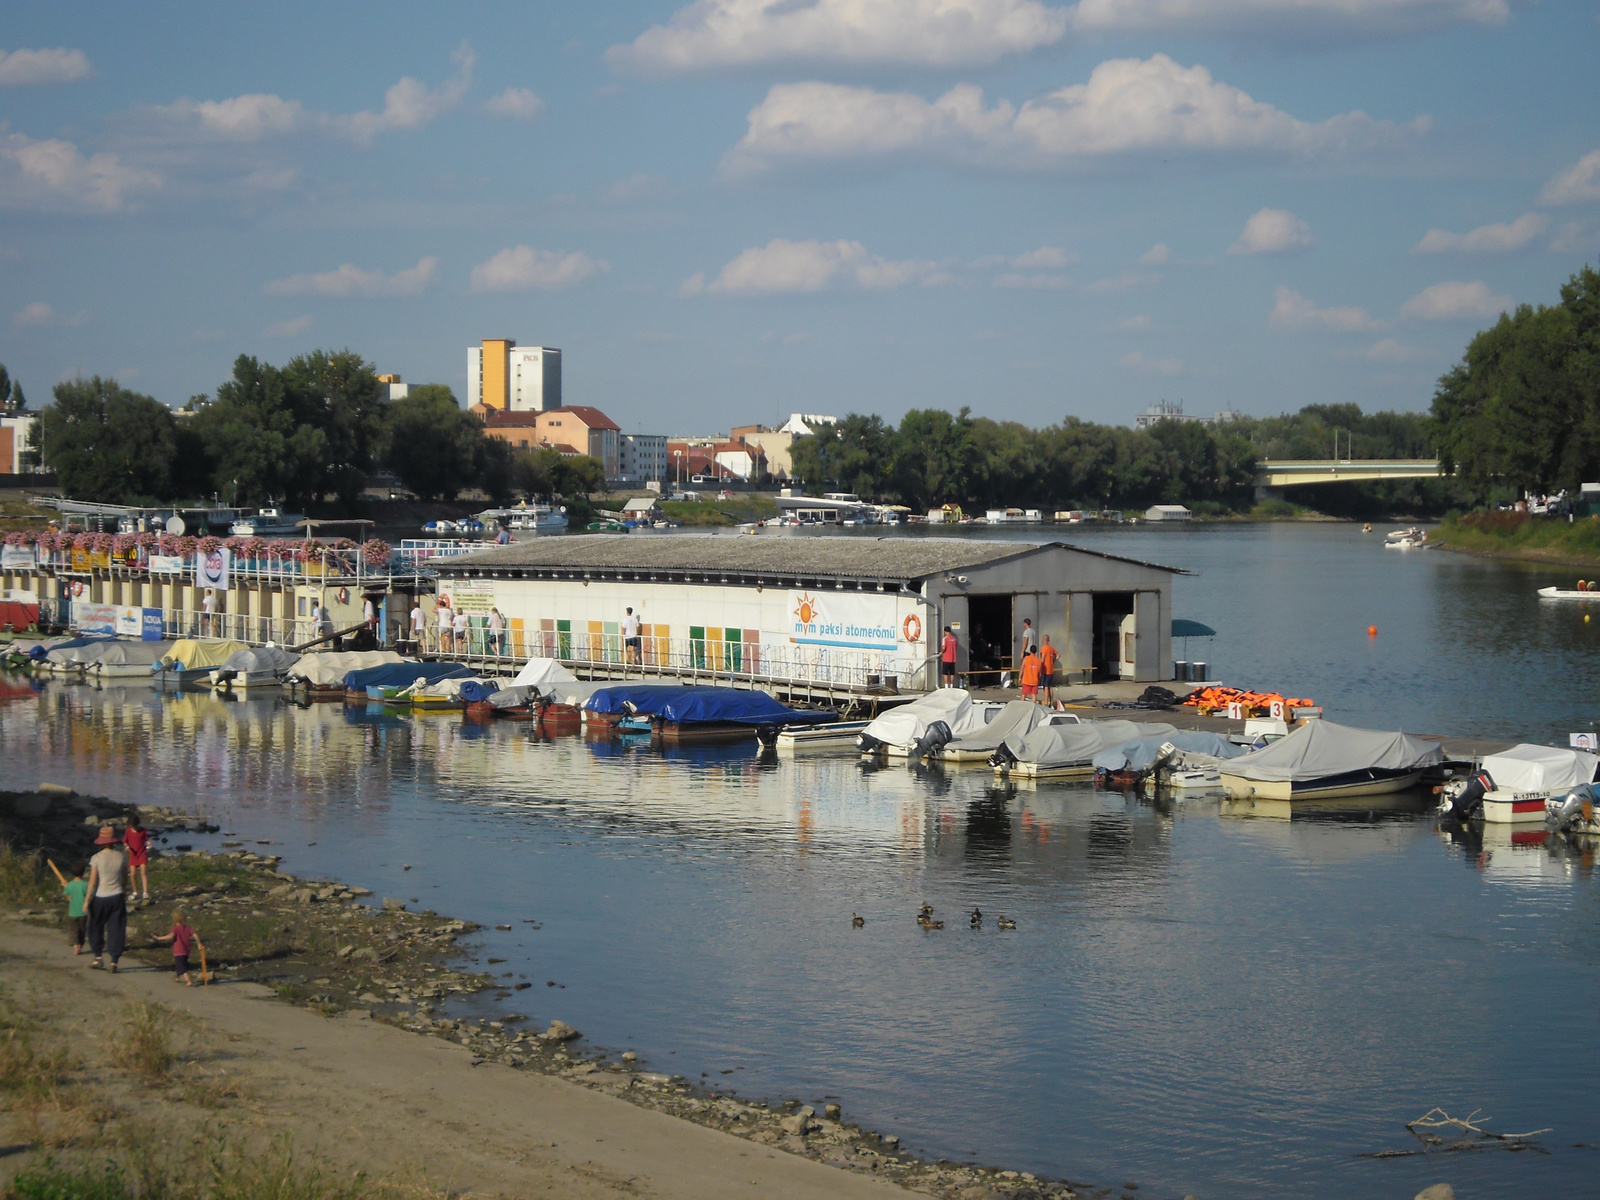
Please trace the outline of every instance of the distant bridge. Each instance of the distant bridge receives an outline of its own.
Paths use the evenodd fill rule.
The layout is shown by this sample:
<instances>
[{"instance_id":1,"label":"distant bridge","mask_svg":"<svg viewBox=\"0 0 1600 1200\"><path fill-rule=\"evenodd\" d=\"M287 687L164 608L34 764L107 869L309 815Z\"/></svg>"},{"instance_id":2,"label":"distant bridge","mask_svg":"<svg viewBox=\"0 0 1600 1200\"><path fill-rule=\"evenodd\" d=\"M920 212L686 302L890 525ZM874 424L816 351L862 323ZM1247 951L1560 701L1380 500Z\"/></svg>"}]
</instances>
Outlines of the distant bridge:
<instances>
[{"instance_id":1,"label":"distant bridge","mask_svg":"<svg viewBox=\"0 0 1600 1200\"><path fill-rule=\"evenodd\" d=\"M1336 460L1263 460L1255 464L1255 483L1258 489L1272 489L1313 484L1366 482L1376 480L1432 478L1440 474L1439 460Z\"/></svg>"}]
</instances>

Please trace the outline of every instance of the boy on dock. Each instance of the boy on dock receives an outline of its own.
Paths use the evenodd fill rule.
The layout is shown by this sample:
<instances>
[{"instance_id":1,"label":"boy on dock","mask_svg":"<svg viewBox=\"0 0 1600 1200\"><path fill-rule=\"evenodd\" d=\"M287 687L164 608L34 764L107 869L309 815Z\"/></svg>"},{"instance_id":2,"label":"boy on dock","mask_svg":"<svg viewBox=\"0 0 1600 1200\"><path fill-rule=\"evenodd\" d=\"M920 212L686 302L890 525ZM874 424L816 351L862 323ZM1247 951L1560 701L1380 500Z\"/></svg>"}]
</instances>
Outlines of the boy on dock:
<instances>
[{"instance_id":1,"label":"boy on dock","mask_svg":"<svg viewBox=\"0 0 1600 1200\"><path fill-rule=\"evenodd\" d=\"M1022 662L1020 675L1021 689L1021 697L1026 700L1037 700L1042 669L1042 661L1034 647L1028 646Z\"/></svg>"},{"instance_id":2,"label":"boy on dock","mask_svg":"<svg viewBox=\"0 0 1600 1200\"><path fill-rule=\"evenodd\" d=\"M163 943L169 943L173 946L175 981L192 987L188 960L191 949L198 940L195 930L188 925L187 913L181 908L174 911L171 930L168 934L155 936L152 940Z\"/></svg>"},{"instance_id":3,"label":"boy on dock","mask_svg":"<svg viewBox=\"0 0 1600 1200\"><path fill-rule=\"evenodd\" d=\"M1042 645L1039 652L1041 663L1041 685L1045 703L1051 706L1054 702L1054 677L1059 654L1055 647L1051 644L1050 638L1047 634L1042 636Z\"/></svg>"},{"instance_id":4,"label":"boy on dock","mask_svg":"<svg viewBox=\"0 0 1600 1200\"><path fill-rule=\"evenodd\" d=\"M75 872L73 878L64 882L62 886L67 899L68 909L67 915L72 927L72 949L75 956L80 955L85 942L87 919L86 910L88 882L86 878L87 866L80 863Z\"/></svg>"}]
</instances>

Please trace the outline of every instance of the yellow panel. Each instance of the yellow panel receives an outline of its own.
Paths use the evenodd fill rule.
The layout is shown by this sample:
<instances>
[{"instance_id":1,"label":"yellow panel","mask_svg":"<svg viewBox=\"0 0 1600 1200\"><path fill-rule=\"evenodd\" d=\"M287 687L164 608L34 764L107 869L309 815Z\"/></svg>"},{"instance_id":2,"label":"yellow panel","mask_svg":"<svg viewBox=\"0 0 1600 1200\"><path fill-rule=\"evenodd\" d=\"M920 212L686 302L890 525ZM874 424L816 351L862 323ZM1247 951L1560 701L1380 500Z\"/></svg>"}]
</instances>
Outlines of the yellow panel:
<instances>
[{"instance_id":1,"label":"yellow panel","mask_svg":"<svg viewBox=\"0 0 1600 1200\"><path fill-rule=\"evenodd\" d=\"M487 406L503 410L509 409L509 350L515 343L509 339L484 339L482 343L482 402Z\"/></svg>"}]
</instances>

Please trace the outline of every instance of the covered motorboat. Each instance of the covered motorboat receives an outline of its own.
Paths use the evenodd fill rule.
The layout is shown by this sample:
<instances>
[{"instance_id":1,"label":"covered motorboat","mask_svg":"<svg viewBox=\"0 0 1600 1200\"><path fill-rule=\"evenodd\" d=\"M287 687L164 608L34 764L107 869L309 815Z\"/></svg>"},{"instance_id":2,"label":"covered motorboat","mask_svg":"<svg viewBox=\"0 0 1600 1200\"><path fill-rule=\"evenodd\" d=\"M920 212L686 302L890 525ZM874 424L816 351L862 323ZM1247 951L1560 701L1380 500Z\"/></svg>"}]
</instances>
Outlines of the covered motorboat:
<instances>
[{"instance_id":1,"label":"covered motorboat","mask_svg":"<svg viewBox=\"0 0 1600 1200\"><path fill-rule=\"evenodd\" d=\"M829 711L789 708L764 691L713 687L682 688L661 707L652 720L652 731L668 743L736 740L759 735L764 743L772 744L783 728L827 725L837 721L837 714Z\"/></svg>"},{"instance_id":2,"label":"covered motorboat","mask_svg":"<svg viewBox=\"0 0 1600 1200\"><path fill-rule=\"evenodd\" d=\"M1600 758L1582 750L1520 743L1506 750L1483 757L1478 771L1464 781L1454 781L1442 790L1441 812L1461 820L1481 816L1487 823L1510 824L1543 822L1547 814L1547 803L1565 797L1574 790L1593 781Z\"/></svg>"},{"instance_id":3,"label":"covered motorboat","mask_svg":"<svg viewBox=\"0 0 1600 1200\"><path fill-rule=\"evenodd\" d=\"M388 664L409 663L417 666L418 660L408 659L395 651L323 651L306 653L287 674L286 681L294 686L306 688L313 698L342 699L345 693L344 678L352 671Z\"/></svg>"},{"instance_id":4,"label":"covered motorboat","mask_svg":"<svg viewBox=\"0 0 1600 1200\"><path fill-rule=\"evenodd\" d=\"M252 647L237 652L210 674L213 686L227 690L279 686L301 658L302 654L277 646L270 645L262 647Z\"/></svg>"},{"instance_id":5,"label":"covered motorboat","mask_svg":"<svg viewBox=\"0 0 1600 1200\"><path fill-rule=\"evenodd\" d=\"M464 677L454 676L427 683L420 680L393 699L395 703L409 704L414 709L453 710L486 704L498 687L470 674Z\"/></svg>"},{"instance_id":6,"label":"covered motorboat","mask_svg":"<svg viewBox=\"0 0 1600 1200\"><path fill-rule=\"evenodd\" d=\"M1373 795L1404 790L1417 784L1425 770L1443 763L1444 756L1440 744L1396 732L1362 730L1316 719L1296 726L1289 734L1265 747L1229 761L1221 768L1222 786L1233 796L1288 800Z\"/></svg>"},{"instance_id":7,"label":"covered motorboat","mask_svg":"<svg viewBox=\"0 0 1600 1200\"><path fill-rule=\"evenodd\" d=\"M969 691L946 687L892 709L873 720L858 737L857 742L862 754L917 758L924 757L937 748L980 730L1006 706L998 702L974 704Z\"/></svg>"},{"instance_id":8,"label":"covered motorboat","mask_svg":"<svg viewBox=\"0 0 1600 1200\"><path fill-rule=\"evenodd\" d=\"M1115 783L1133 783L1153 777L1156 785L1174 788L1220 788L1220 766L1224 761L1246 754L1245 748L1216 733L1180 730L1171 733L1139 737L1118 745L1107 746L1091 760L1097 775Z\"/></svg>"},{"instance_id":9,"label":"covered motorboat","mask_svg":"<svg viewBox=\"0 0 1600 1200\"><path fill-rule=\"evenodd\" d=\"M57 651L70 650L86 646L108 643L116 639L110 634L99 634L95 635L61 636L46 639L31 646L27 651L26 657L36 665L45 664L49 661L49 655Z\"/></svg>"},{"instance_id":10,"label":"covered motorboat","mask_svg":"<svg viewBox=\"0 0 1600 1200\"><path fill-rule=\"evenodd\" d=\"M156 663L173 649L175 643L168 641L117 641L104 646L84 667L85 678L98 680L121 679L141 679L148 680Z\"/></svg>"},{"instance_id":11,"label":"covered motorboat","mask_svg":"<svg viewBox=\"0 0 1600 1200\"><path fill-rule=\"evenodd\" d=\"M1008 739L1020 740L1040 725L1074 725L1080 723L1080 718L1074 714L1053 711L1031 701L1018 700L1007 703L985 724L945 744L931 748L928 758L947 763L987 763L996 750Z\"/></svg>"},{"instance_id":12,"label":"covered motorboat","mask_svg":"<svg viewBox=\"0 0 1600 1200\"><path fill-rule=\"evenodd\" d=\"M369 701L405 703L405 698L430 685L448 680L473 678L477 675L470 667L456 663L406 661L398 663L384 664L348 671L344 677L343 686L348 700L363 703Z\"/></svg>"},{"instance_id":13,"label":"covered motorboat","mask_svg":"<svg viewBox=\"0 0 1600 1200\"><path fill-rule=\"evenodd\" d=\"M595 688L581 705L583 723L591 725L613 725L629 716L654 717L674 696L692 689L679 685L647 684L611 684Z\"/></svg>"},{"instance_id":14,"label":"covered motorboat","mask_svg":"<svg viewBox=\"0 0 1600 1200\"><path fill-rule=\"evenodd\" d=\"M580 682L576 676L557 659L532 656L512 681L512 687L529 686L537 688L542 692L549 692L557 684L571 684Z\"/></svg>"},{"instance_id":15,"label":"covered motorboat","mask_svg":"<svg viewBox=\"0 0 1600 1200\"><path fill-rule=\"evenodd\" d=\"M229 639L181 639L173 643L168 653L154 665L153 673L160 682L176 683L181 686L209 683L210 672L221 666L237 651L248 648L244 643Z\"/></svg>"},{"instance_id":16,"label":"covered motorboat","mask_svg":"<svg viewBox=\"0 0 1600 1200\"><path fill-rule=\"evenodd\" d=\"M1005 739L989 759L997 773L1025 778L1088 778L1094 774L1094 757L1104 750L1139 738L1171 735L1176 728L1166 723L1138 723L1122 720L1107 720L1055 725L1038 725L1023 736Z\"/></svg>"},{"instance_id":17,"label":"covered motorboat","mask_svg":"<svg viewBox=\"0 0 1600 1200\"><path fill-rule=\"evenodd\" d=\"M53 674L81 674L102 655L119 643L111 634L103 637L92 637L73 639L66 643L50 649L42 658L43 668Z\"/></svg>"}]
</instances>

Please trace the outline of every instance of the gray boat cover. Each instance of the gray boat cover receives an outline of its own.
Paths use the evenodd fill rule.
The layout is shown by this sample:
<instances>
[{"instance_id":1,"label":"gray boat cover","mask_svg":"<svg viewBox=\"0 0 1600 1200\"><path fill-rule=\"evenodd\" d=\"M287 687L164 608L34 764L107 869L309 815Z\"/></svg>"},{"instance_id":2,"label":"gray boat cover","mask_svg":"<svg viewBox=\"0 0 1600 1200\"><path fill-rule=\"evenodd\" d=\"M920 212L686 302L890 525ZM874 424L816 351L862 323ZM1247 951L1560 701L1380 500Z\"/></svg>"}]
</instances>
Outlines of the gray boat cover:
<instances>
[{"instance_id":1,"label":"gray boat cover","mask_svg":"<svg viewBox=\"0 0 1600 1200\"><path fill-rule=\"evenodd\" d=\"M364 651L324 652L320 651L305 654L290 671L290 677L303 680L313 686L342 686L345 675L352 671L388 664L412 661L393 651Z\"/></svg>"},{"instance_id":2,"label":"gray boat cover","mask_svg":"<svg viewBox=\"0 0 1600 1200\"><path fill-rule=\"evenodd\" d=\"M236 652L227 659L220 669L231 670L242 674L253 673L266 673L285 674L298 663L303 655L275 646L247 648Z\"/></svg>"},{"instance_id":3,"label":"gray boat cover","mask_svg":"<svg viewBox=\"0 0 1600 1200\"><path fill-rule=\"evenodd\" d=\"M1021 739L1047 719L1050 712L1032 701L1010 701L990 722L953 741L949 747L966 751L992 751L1008 738Z\"/></svg>"},{"instance_id":4,"label":"gray boat cover","mask_svg":"<svg viewBox=\"0 0 1600 1200\"><path fill-rule=\"evenodd\" d=\"M1594 779L1596 768L1600 763L1594 754L1568 748L1520 744L1482 759L1482 767L1493 779L1496 789L1520 792L1563 792Z\"/></svg>"},{"instance_id":5,"label":"gray boat cover","mask_svg":"<svg viewBox=\"0 0 1600 1200\"><path fill-rule=\"evenodd\" d=\"M119 644L116 640L109 638L82 642L72 639L76 644L72 644L50 649L45 656L45 661L52 665L63 667L70 665L84 666L96 661L111 648ZM167 643L168 649L172 643Z\"/></svg>"},{"instance_id":6,"label":"gray boat cover","mask_svg":"<svg viewBox=\"0 0 1600 1200\"><path fill-rule=\"evenodd\" d=\"M1441 745L1397 732L1370 731L1341 725L1325 720L1314 720L1297 725L1288 735L1262 749L1251 752L1226 764L1227 775L1262 782L1305 782L1367 769L1399 771L1417 770L1444 761Z\"/></svg>"},{"instance_id":7,"label":"gray boat cover","mask_svg":"<svg viewBox=\"0 0 1600 1200\"><path fill-rule=\"evenodd\" d=\"M886 745L910 747L922 738L928 727L935 721L944 721L950 728L953 738L961 739L984 728L983 709L973 707L970 693L963 689L945 688L893 709L876 718L865 729L862 736L872 738Z\"/></svg>"},{"instance_id":8,"label":"gray boat cover","mask_svg":"<svg viewBox=\"0 0 1600 1200\"><path fill-rule=\"evenodd\" d=\"M538 693L538 689L530 685L514 685L494 691L488 698L490 705L497 709L516 708L536 700Z\"/></svg>"},{"instance_id":9,"label":"gray boat cover","mask_svg":"<svg viewBox=\"0 0 1600 1200\"><path fill-rule=\"evenodd\" d=\"M174 643L170 641L118 641L99 646L97 655L87 663L90 667L133 666L151 667L171 650Z\"/></svg>"},{"instance_id":10,"label":"gray boat cover","mask_svg":"<svg viewBox=\"0 0 1600 1200\"><path fill-rule=\"evenodd\" d=\"M522 668L513 681L512 686L534 686L545 692L551 691L552 685L577 683L578 679L573 673L557 660L552 658L532 657Z\"/></svg>"},{"instance_id":11,"label":"gray boat cover","mask_svg":"<svg viewBox=\"0 0 1600 1200\"><path fill-rule=\"evenodd\" d=\"M1196 755L1218 760L1238 757L1246 752L1243 748L1214 733L1195 731L1180 731L1170 734L1137 738L1119 745L1109 746L1094 757L1092 764L1095 768L1110 771L1146 772L1154 763L1162 745L1169 742L1182 752L1186 762L1196 766Z\"/></svg>"},{"instance_id":12,"label":"gray boat cover","mask_svg":"<svg viewBox=\"0 0 1600 1200\"><path fill-rule=\"evenodd\" d=\"M1172 725L1163 723L1142 724L1123 720L1106 720L1070 725L1039 725L1020 739L1007 739L1005 745L1018 761L1044 768L1090 765L1096 755L1109 747L1119 746L1133 740L1148 737L1165 737L1177 732Z\"/></svg>"}]
</instances>

